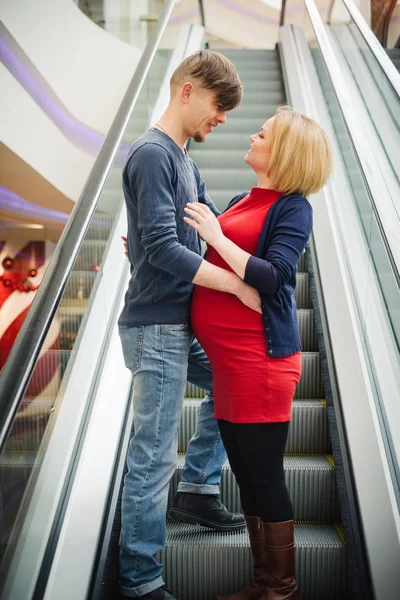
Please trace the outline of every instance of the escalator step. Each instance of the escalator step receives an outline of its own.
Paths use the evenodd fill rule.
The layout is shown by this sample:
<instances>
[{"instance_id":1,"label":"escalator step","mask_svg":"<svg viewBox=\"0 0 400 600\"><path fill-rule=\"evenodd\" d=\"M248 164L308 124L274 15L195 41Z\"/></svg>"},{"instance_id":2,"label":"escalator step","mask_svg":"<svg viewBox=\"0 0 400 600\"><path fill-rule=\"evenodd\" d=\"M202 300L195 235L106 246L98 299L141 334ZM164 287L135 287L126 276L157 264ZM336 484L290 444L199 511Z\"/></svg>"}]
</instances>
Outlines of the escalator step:
<instances>
[{"instance_id":1,"label":"escalator step","mask_svg":"<svg viewBox=\"0 0 400 600\"><path fill-rule=\"evenodd\" d=\"M227 534L217 533L200 527L174 523L168 523L166 545L158 556L164 566L165 580L176 597L186 600L214 600L217 594L234 592L242 588L252 578L252 566L248 536L246 532ZM344 546L338 530L334 525L314 524L296 524L295 531L296 557L296 573L303 599L308 600L336 600L345 596L345 559Z\"/></svg>"},{"instance_id":2,"label":"escalator step","mask_svg":"<svg viewBox=\"0 0 400 600\"><path fill-rule=\"evenodd\" d=\"M218 168L202 168L202 176L206 184L207 188L222 188L227 187L238 190L237 193L248 190L257 185L257 176L249 169L224 169L222 170Z\"/></svg>"},{"instance_id":3,"label":"escalator step","mask_svg":"<svg viewBox=\"0 0 400 600\"><path fill-rule=\"evenodd\" d=\"M285 456L284 462L285 476L296 520L332 521L335 517L336 513L335 478L333 462L329 456L317 455L309 456ZM222 471L221 488L221 500L230 511L241 512L241 506L239 492L234 475L227 460ZM181 478L185 456L181 454L178 458L178 466L171 480L169 491L169 507L176 493L177 487Z\"/></svg>"},{"instance_id":4,"label":"escalator step","mask_svg":"<svg viewBox=\"0 0 400 600\"><path fill-rule=\"evenodd\" d=\"M266 105L265 110L262 117L257 118L252 117L251 115L247 117L245 115L235 118L229 119L229 115L226 124L217 128L209 137L213 137L219 135L224 136L229 133L240 133L247 134L248 136L259 131L260 127L263 123L259 123L261 118L261 121L265 120L274 115L276 108L276 104L271 105ZM204 179L206 177L202 174Z\"/></svg>"},{"instance_id":5,"label":"escalator step","mask_svg":"<svg viewBox=\"0 0 400 600\"><path fill-rule=\"evenodd\" d=\"M293 403L292 413L293 417L290 425L286 449L286 453L309 453L322 454L330 451L330 445L327 428L326 403L320 400L295 400ZM195 431L197 418L202 400L198 399L185 399L182 414L179 431L178 444L178 451L181 453L185 452L188 444Z\"/></svg>"},{"instance_id":6,"label":"escalator step","mask_svg":"<svg viewBox=\"0 0 400 600\"><path fill-rule=\"evenodd\" d=\"M222 149L242 149L247 152L249 145L249 136L253 132L252 128L242 132L232 132L224 130L224 135L216 135L216 132L211 133L207 138L204 146L196 143L197 142L191 142L190 151L194 150L199 147L205 150ZM239 190L235 190L235 194L239 193ZM258 125L259 128L259 121L257 121ZM229 115L228 117L228 123L229 121ZM226 125L223 126L225 129Z\"/></svg>"},{"instance_id":7,"label":"escalator step","mask_svg":"<svg viewBox=\"0 0 400 600\"><path fill-rule=\"evenodd\" d=\"M106 246L108 242L101 240L89 240L85 238L83 242L77 259L75 264L74 269L79 270L91 270L95 266L101 264Z\"/></svg>"},{"instance_id":8,"label":"escalator step","mask_svg":"<svg viewBox=\"0 0 400 600\"><path fill-rule=\"evenodd\" d=\"M208 150L204 151L199 149L200 150L192 150L190 154L193 159L201 171L202 172L212 165L214 169L218 168L229 169L242 169L246 172L252 174L249 166L244 161L245 152L241 149L226 150L223 154L218 150ZM206 185L211 185L207 182L206 180ZM222 178L220 172L220 178Z\"/></svg>"}]
</instances>

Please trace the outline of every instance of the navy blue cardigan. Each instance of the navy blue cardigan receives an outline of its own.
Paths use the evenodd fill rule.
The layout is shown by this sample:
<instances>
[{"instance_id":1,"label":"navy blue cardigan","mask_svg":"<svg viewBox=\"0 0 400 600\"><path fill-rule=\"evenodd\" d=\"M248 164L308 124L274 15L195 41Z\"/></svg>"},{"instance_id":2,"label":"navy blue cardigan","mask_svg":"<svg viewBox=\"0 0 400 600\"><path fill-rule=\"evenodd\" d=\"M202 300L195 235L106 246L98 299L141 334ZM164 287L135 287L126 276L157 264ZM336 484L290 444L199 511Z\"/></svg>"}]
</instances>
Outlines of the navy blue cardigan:
<instances>
[{"instance_id":1,"label":"navy blue cardigan","mask_svg":"<svg viewBox=\"0 0 400 600\"><path fill-rule=\"evenodd\" d=\"M302 349L298 324L294 294L296 283L297 263L311 234L313 217L311 206L305 197L297 194L280 197L269 210L257 245L256 256L251 256L246 266L244 281L259 291L261 298L262 310L268 355L273 358L288 356ZM234 197L225 210L228 210L249 192Z\"/></svg>"}]
</instances>

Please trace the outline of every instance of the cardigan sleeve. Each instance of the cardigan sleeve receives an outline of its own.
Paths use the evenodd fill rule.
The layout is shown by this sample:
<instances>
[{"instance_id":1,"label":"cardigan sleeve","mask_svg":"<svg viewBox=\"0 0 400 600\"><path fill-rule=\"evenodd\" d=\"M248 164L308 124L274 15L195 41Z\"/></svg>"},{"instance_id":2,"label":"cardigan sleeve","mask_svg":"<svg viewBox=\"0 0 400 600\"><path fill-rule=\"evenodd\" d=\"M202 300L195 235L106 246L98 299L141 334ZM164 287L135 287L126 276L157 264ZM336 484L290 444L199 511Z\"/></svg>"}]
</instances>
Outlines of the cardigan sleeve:
<instances>
[{"instance_id":1,"label":"cardigan sleeve","mask_svg":"<svg viewBox=\"0 0 400 600\"><path fill-rule=\"evenodd\" d=\"M270 242L264 258L260 258L252 256L248 260L245 271L244 281L256 289L262 294L273 295L295 275L298 261L311 233L312 227L312 208L307 201L297 200L291 203L279 218L273 230Z\"/></svg>"}]
</instances>

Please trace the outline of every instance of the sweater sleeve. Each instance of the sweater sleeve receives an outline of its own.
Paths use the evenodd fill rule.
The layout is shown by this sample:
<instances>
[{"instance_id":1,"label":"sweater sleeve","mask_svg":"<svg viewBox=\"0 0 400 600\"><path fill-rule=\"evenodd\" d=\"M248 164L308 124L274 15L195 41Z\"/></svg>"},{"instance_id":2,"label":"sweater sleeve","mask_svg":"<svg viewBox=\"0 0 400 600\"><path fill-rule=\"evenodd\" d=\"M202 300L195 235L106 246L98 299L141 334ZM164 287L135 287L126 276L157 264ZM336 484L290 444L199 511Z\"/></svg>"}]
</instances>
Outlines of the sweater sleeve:
<instances>
[{"instance_id":1,"label":"sweater sleeve","mask_svg":"<svg viewBox=\"0 0 400 600\"><path fill-rule=\"evenodd\" d=\"M244 281L262 293L268 295L273 295L295 275L298 261L311 233L312 227L312 209L308 202L304 200L290 201L290 205L279 218L273 230L271 240L264 258L250 257L246 265Z\"/></svg>"},{"instance_id":2,"label":"sweater sleeve","mask_svg":"<svg viewBox=\"0 0 400 600\"><path fill-rule=\"evenodd\" d=\"M198 186L198 201L208 206L215 216L220 216L220 212L215 205L206 191L206 185L203 179L200 174L199 170L195 162L191 158L193 169Z\"/></svg>"},{"instance_id":3,"label":"sweater sleeve","mask_svg":"<svg viewBox=\"0 0 400 600\"><path fill-rule=\"evenodd\" d=\"M168 272L180 279L191 282L196 274L202 262L203 258L180 243L177 232L176 223L176 216L175 193L173 185L175 174L175 167L169 154L160 145L147 143L137 149L131 158L127 167L127 173L131 192L137 203L138 226L143 244L149 263L153 266Z\"/></svg>"}]
</instances>

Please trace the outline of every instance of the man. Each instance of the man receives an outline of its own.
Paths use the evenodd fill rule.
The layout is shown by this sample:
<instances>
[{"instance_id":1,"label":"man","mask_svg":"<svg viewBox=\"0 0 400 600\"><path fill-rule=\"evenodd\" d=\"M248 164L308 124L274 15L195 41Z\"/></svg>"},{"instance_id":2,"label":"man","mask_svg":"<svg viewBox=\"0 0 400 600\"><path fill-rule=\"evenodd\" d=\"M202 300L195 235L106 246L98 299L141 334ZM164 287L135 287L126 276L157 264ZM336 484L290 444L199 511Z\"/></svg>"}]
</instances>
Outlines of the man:
<instances>
[{"instance_id":1,"label":"man","mask_svg":"<svg viewBox=\"0 0 400 600\"><path fill-rule=\"evenodd\" d=\"M184 471L170 515L177 519L229 531L245 528L244 516L229 513L219 500L219 481L226 456L213 412L211 369L205 354L193 337L188 321L193 283L232 293L248 306L261 313L259 294L234 274L209 264L201 257L199 236L184 221L186 202L195 201L206 203L216 215L217 210L205 192L205 185L194 162L186 153L185 144L189 136L202 143L213 129L226 121L226 113L241 102L242 90L236 70L230 61L218 53L206 50L187 58L172 75L170 103L158 123L132 145L123 172L123 185L128 217L127 254L135 258L124 308L118 322L126 365L133 374L134 433L127 455L128 472L125 478L122 500L122 529L120 547L120 591L124 597L173 599L162 580L162 566L155 560L156 553L165 543L166 529L165 518L169 483L176 466L177 434L187 379L209 392L202 404L195 434L188 447Z\"/></svg>"}]
</instances>

